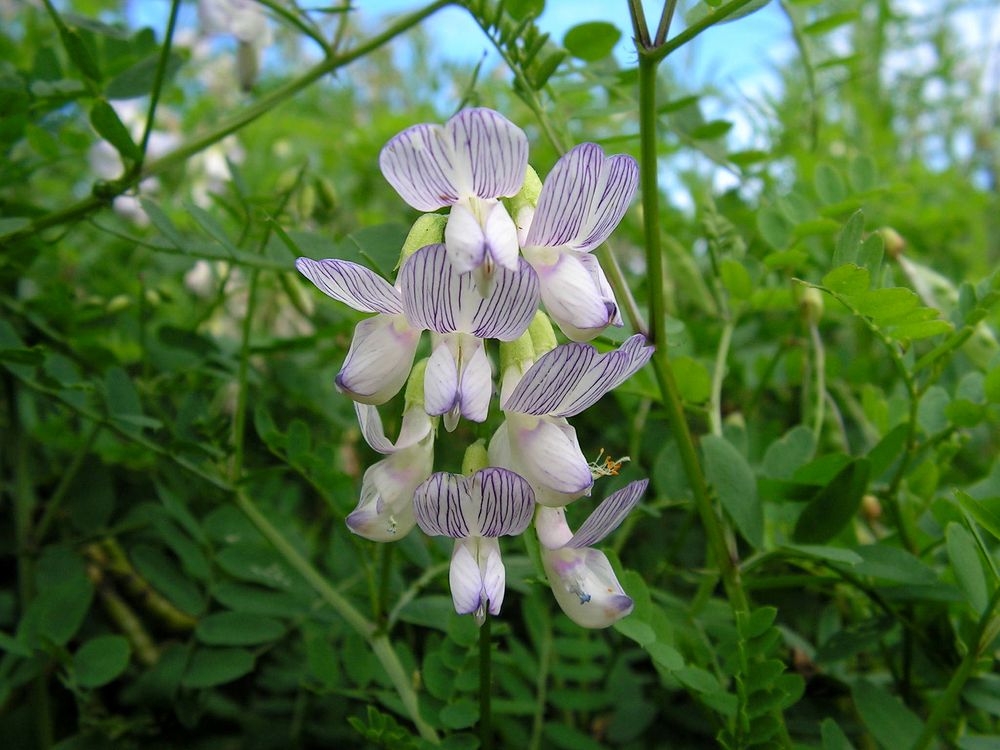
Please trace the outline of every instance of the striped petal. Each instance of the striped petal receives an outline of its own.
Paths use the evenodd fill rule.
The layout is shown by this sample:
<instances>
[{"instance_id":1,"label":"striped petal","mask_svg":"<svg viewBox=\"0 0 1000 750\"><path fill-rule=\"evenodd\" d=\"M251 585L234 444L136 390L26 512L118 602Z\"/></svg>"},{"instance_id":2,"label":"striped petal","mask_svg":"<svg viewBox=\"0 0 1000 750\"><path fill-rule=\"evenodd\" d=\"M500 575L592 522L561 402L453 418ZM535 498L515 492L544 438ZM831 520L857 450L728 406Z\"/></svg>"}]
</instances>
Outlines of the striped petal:
<instances>
[{"instance_id":1,"label":"striped petal","mask_svg":"<svg viewBox=\"0 0 1000 750\"><path fill-rule=\"evenodd\" d=\"M564 545L568 547L575 548L592 547L605 538L619 526L625 518L639 502L648 485L647 479L632 482L603 500L572 537Z\"/></svg>"},{"instance_id":2,"label":"striped petal","mask_svg":"<svg viewBox=\"0 0 1000 750\"><path fill-rule=\"evenodd\" d=\"M387 281L369 269L356 263L335 259L314 260L302 257L297 259L295 264L297 269L327 295L361 312L392 314L401 314L403 310L399 292Z\"/></svg>"},{"instance_id":3,"label":"striped petal","mask_svg":"<svg viewBox=\"0 0 1000 750\"><path fill-rule=\"evenodd\" d=\"M578 343L559 346L542 356L524 376L502 407L504 412L562 417L572 416L581 412L640 369L652 357L653 348L647 344L644 336L637 334L630 338L617 350L599 355L592 346Z\"/></svg>"},{"instance_id":4,"label":"striped petal","mask_svg":"<svg viewBox=\"0 0 1000 750\"><path fill-rule=\"evenodd\" d=\"M553 252L547 248L528 249L524 255L538 276L541 287L541 298L546 310L567 337L574 341L589 341L598 335L620 316L613 296L607 297L600 285L600 279L596 278L591 265L582 259L590 259L599 271L596 259L592 255L566 250Z\"/></svg>"},{"instance_id":5,"label":"striped petal","mask_svg":"<svg viewBox=\"0 0 1000 750\"><path fill-rule=\"evenodd\" d=\"M470 537L494 537L520 534L530 523L534 508L534 496L530 486L524 478L508 470L488 467L468 477L444 473L435 473L415 491L414 506L417 523L424 532L432 536L446 536L458 539Z\"/></svg>"},{"instance_id":6,"label":"striped petal","mask_svg":"<svg viewBox=\"0 0 1000 750\"><path fill-rule=\"evenodd\" d=\"M441 333L464 332L480 338L496 338L507 341L516 339L527 329L537 309L540 294L537 276L527 263L519 259L517 272L498 267L494 270L492 290L488 298L483 296L473 273L461 273L451 263L444 245L437 244L425 247L413 254L405 263L399 274L404 310L412 326Z\"/></svg>"},{"instance_id":7,"label":"striped petal","mask_svg":"<svg viewBox=\"0 0 1000 750\"><path fill-rule=\"evenodd\" d=\"M424 409L409 409L404 413L398 438L395 443L387 439L378 409L373 405L355 402L355 410L364 439L374 451L384 454L391 454L410 447L424 439L431 431L431 424Z\"/></svg>"},{"instance_id":8,"label":"striped petal","mask_svg":"<svg viewBox=\"0 0 1000 750\"><path fill-rule=\"evenodd\" d=\"M585 143L573 148L559 160L544 182L526 240L526 245L555 247L565 245L577 251L589 251L601 244L615 228L626 211L638 185L638 167L632 156L616 155L605 158L603 150L595 144Z\"/></svg>"},{"instance_id":9,"label":"striped petal","mask_svg":"<svg viewBox=\"0 0 1000 750\"><path fill-rule=\"evenodd\" d=\"M451 337L435 336L433 352L428 361L424 379L424 407L428 415L437 416L449 412L459 401L459 375L454 348L457 342Z\"/></svg>"},{"instance_id":10,"label":"striped petal","mask_svg":"<svg viewBox=\"0 0 1000 750\"><path fill-rule=\"evenodd\" d=\"M382 150L379 160L383 175L408 204L421 211L432 211L470 197L493 199L516 194L522 184L527 164L528 143L524 132L498 113L488 109L479 108L460 111L444 125L421 124L408 128L390 140Z\"/></svg>"},{"instance_id":11,"label":"striped petal","mask_svg":"<svg viewBox=\"0 0 1000 750\"><path fill-rule=\"evenodd\" d=\"M383 404L398 393L408 377L421 332L409 326L402 316L378 315L358 323L347 357L335 380L338 389L356 401L368 404Z\"/></svg>"},{"instance_id":12,"label":"striped petal","mask_svg":"<svg viewBox=\"0 0 1000 750\"><path fill-rule=\"evenodd\" d=\"M463 336L460 345L462 352L461 360L463 365L460 376L459 391L459 404L462 417L475 422L485 422L487 417L492 393L492 371L482 340Z\"/></svg>"}]
</instances>

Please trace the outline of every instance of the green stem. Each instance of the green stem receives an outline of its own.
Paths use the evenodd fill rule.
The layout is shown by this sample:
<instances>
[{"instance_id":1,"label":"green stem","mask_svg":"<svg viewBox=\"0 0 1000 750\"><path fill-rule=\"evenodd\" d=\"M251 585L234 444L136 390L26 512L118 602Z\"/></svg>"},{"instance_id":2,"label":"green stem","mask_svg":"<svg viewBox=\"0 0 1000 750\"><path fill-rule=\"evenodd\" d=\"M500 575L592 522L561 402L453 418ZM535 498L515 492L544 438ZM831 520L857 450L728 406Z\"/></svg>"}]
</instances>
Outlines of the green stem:
<instances>
[{"instance_id":1,"label":"green stem","mask_svg":"<svg viewBox=\"0 0 1000 750\"><path fill-rule=\"evenodd\" d=\"M718 346L713 371L709 411L710 430L712 434L718 436L722 436L721 401L722 383L725 376L727 359L735 326L732 320L727 320L723 327Z\"/></svg>"},{"instance_id":2,"label":"green stem","mask_svg":"<svg viewBox=\"0 0 1000 750\"><path fill-rule=\"evenodd\" d=\"M650 286L650 306L649 319L652 341L655 347L652 363L673 435L677 443L683 465L694 494L696 504L710 548L720 571L726 592L734 611L746 611L749 605L740 580L739 570L730 555L721 523L713 506L686 418L670 362L665 328L666 312L663 282L663 254L660 243L658 178L657 171L656 70L659 57L639 54L639 107L641 158L640 167L645 245Z\"/></svg>"},{"instance_id":3,"label":"green stem","mask_svg":"<svg viewBox=\"0 0 1000 750\"><path fill-rule=\"evenodd\" d=\"M491 669L492 655L491 632L491 616L487 611L484 615L484 620L479 630L479 694L480 714L478 723L481 750L490 750L494 747L491 717Z\"/></svg>"},{"instance_id":4,"label":"green stem","mask_svg":"<svg viewBox=\"0 0 1000 750\"><path fill-rule=\"evenodd\" d=\"M547 609L541 608L543 618L541 639L538 656L539 666L536 678L536 696L529 750L539 750L541 745L546 703L547 687L552 651L552 633L551 620Z\"/></svg>"},{"instance_id":5,"label":"green stem","mask_svg":"<svg viewBox=\"0 0 1000 750\"><path fill-rule=\"evenodd\" d=\"M305 72L302 76L279 87L258 99L244 110L218 124L202 136L195 138L163 157L146 165L137 173L131 173L112 183L110 190L100 197L92 195L73 204L35 219L26 226L0 237L5 242L22 239L54 226L77 221L109 204L111 200L147 178L164 172L183 163L190 157L254 121L324 76L372 52L442 8L452 4L455 0L436 0L423 8L402 18L384 31L348 52L328 57Z\"/></svg>"},{"instance_id":6,"label":"green stem","mask_svg":"<svg viewBox=\"0 0 1000 750\"><path fill-rule=\"evenodd\" d=\"M155 119L156 110L158 105L169 59L176 22L180 4L180 0L172 0L168 21L163 44L155 73L147 116L140 145L141 159L136 165L136 171L140 171L146 154Z\"/></svg>"},{"instance_id":7,"label":"green stem","mask_svg":"<svg viewBox=\"0 0 1000 750\"><path fill-rule=\"evenodd\" d=\"M659 46L665 43L676 8L677 0L665 0L664 6L653 43L654 46Z\"/></svg>"},{"instance_id":8,"label":"green stem","mask_svg":"<svg viewBox=\"0 0 1000 750\"><path fill-rule=\"evenodd\" d=\"M81 447L77 452L68 468L64 471L56 488L45 506L45 510L31 535L33 548L40 545L48 531L69 489L79 472L101 429L101 424L94 423L88 432Z\"/></svg>"},{"instance_id":9,"label":"green stem","mask_svg":"<svg viewBox=\"0 0 1000 750\"><path fill-rule=\"evenodd\" d=\"M924 726L923 730L914 744L911 750L923 750L930 745L945 720L951 716L964 686L974 670L977 661L989 646L992 638L985 636L992 620L994 611L1000 601L1000 587L994 591L986 609L980 617L973 639L957 670L953 673L944 693L934 703L934 707Z\"/></svg>"},{"instance_id":10,"label":"green stem","mask_svg":"<svg viewBox=\"0 0 1000 750\"><path fill-rule=\"evenodd\" d=\"M825 348L816 323L810 322L809 327L810 337L813 345L815 362L814 361L816 384L816 399L813 432L817 445L821 434L825 418L826 389L825 372Z\"/></svg>"}]
</instances>

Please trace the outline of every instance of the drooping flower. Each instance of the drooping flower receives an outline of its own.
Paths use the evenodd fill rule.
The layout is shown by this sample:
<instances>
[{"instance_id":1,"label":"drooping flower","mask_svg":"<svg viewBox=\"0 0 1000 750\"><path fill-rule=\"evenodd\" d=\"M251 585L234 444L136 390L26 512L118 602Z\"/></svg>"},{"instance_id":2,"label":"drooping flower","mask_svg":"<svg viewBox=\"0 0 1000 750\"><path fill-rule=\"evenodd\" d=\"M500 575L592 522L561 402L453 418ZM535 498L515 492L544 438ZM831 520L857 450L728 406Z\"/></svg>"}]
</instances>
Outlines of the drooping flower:
<instances>
[{"instance_id":1,"label":"drooping flower","mask_svg":"<svg viewBox=\"0 0 1000 750\"><path fill-rule=\"evenodd\" d=\"M501 468L485 468L467 476L437 472L415 490L413 502L417 523L426 534L433 536L445 536L456 539L451 562L449 580L454 606L459 614L474 614L479 622L483 621L486 611L493 615L499 614L505 593L505 569L501 559L498 537L502 535L519 535L530 525L534 509L534 495L527 481L515 473Z\"/></svg>"},{"instance_id":2,"label":"drooping flower","mask_svg":"<svg viewBox=\"0 0 1000 750\"><path fill-rule=\"evenodd\" d=\"M364 473L360 499L355 509L346 519L346 524L353 533L373 541L386 542L401 539L412 530L415 524L412 500L417 487L432 474L434 433L430 418L419 404L409 406L404 413L398 438L394 443L386 438L379 413L375 406L355 403L355 408L364 438L372 449L387 456L369 467Z\"/></svg>"},{"instance_id":3,"label":"drooping flower","mask_svg":"<svg viewBox=\"0 0 1000 750\"><path fill-rule=\"evenodd\" d=\"M314 260L300 257L296 262L297 269L327 295L359 311L378 314L358 324L346 359L335 381L339 390L358 402L369 404L383 404L398 393L408 376L422 329L412 327L404 314L401 292L383 278L361 265L337 259Z\"/></svg>"},{"instance_id":4,"label":"drooping flower","mask_svg":"<svg viewBox=\"0 0 1000 750\"><path fill-rule=\"evenodd\" d=\"M539 295L537 277L528 264L518 257L514 271L498 266L493 277L494 286L488 298L482 295L473 274L459 272L451 262L444 245L436 244L419 249L405 261L399 275L403 309L412 327L432 330L433 351L428 366L424 390L425 407L430 415L444 415L445 426L449 431L454 429L460 415L477 422L485 421L492 392L492 376L482 339L493 338L508 341L518 338L527 328L537 310Z\"/></svg>"},{"instance_id":5,"label":"drooping flower","mask_svg":"<svg viewBox=\"0 0 1000 750\"><path fill-rule=\"evenodd\" d=\"M601 355L592 345L575 343L558 346L540 357L527 371L500 405L507 419L495 433L490 443L490 460L494 465L508 466L522 474L535 487L537 503L549 506L561 506L588 492L593 484L591 469L580 448L575 431L567 420L590 406L641 368L651 357L653 349L641 334L636 334L625 341L619 349Z\"/></svg>"},{"instance_id":6,"label":"drooping flower","mask_svg":"<svg viewBox=\"0 0 1000 750\"><path fill-rule=\"evenodd\" d=\"M494 264L516 272L518 265L518 241L516 227L499 198L515 195L521 187L527 166L528 144L524 132L497 112L482 107L461 110L443 125L419 124L406 129L391 139L381 151L379 160L381 172L408 205L422 211L431 211L451 206L445 237L448 256L459 272L472 272L485 264L485 276L490 277Z\"/></svg>"},{"instance_id":7,"label":"drooping flower","mask_svg":"<svg viewBox=\"0 0 1000 750\"><path fill-rule=\"evenodd\" d=\"M198 15L203 32L207 34L229 34L237 40L237 74L242 90L249 90L255 81L259 70L261 50L271 42L271 35L266 16L260 5L252 0L198 0Z\"/></svg>"},{"instance_id":8,"label":"drooping flower","mask_svg":"<svg viewBox=\"0 0 1000 750\"><path fill-rule=\"evenodd\" d=\"M638 181L638 166L631 156L618 154L606 158L600 146L585 142L573 148L558 161L543 183L536 208L523 207L516 218L523 254L539 276L543 303L564 334L573 341L589 341L611 324L621 326L622 322L614 294L596 258L589 253L605 241L621 220L635 192Z\"/></svg>"},{"instance_id":9,"label":"drooping flower","mask_svg":"<svg viewBox=\"0 0 1000 750\"><path fill-rule=\"evenodd\" d=\"M623 590L605 554L593 547L615 530L640 500L648 485L648 479L630 483L604 500L574 534L567 524L564 508L540 507L535 522L536 530L542 546L542 563L557 602L569 618L582 627L593 628L608 627L632 611L633 601Z\"/></svg>"}]
</instances>

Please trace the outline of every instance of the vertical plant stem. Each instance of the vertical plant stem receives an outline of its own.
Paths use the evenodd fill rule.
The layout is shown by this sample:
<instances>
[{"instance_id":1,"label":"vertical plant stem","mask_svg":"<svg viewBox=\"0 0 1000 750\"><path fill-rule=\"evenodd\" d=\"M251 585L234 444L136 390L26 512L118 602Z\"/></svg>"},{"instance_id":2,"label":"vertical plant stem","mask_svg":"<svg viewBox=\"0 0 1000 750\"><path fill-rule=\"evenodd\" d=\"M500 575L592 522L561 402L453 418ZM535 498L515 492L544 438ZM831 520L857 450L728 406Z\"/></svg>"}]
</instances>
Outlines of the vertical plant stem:
<instances>
[{"instance_id":1,"label":"vertical plant stem","mask_svg":"<svg viewBox=\"0 0 1000 750\"><path fill-rule=\"evenodd\" d=\"M102 427L99 423L93 423L88 431L80 448L61 477L59 483L46 504L44 512L32 533L32 546L37 547L43 540L70 488L92 447L94 442Z\"/></svg>"},{"instance_id":2,"label":"vertical plant stem","mask_svg":"<svg viewBox=\"0 0 1000 750\"><path fill-rule=\"evenodd\" d=\"M672 432L677 443L683 465L694 494L697 508L713 556L721 574L726 592L734 611L745 611L749 607L738 569L730 555L721 523L713 506L685 415L669 358L665 326L666 312L663 282L663 254L660 242L659 206L657 163L656 90L656 58L640 54L639 67L640 140L641 148L640 175L648 272L650 283L650 300L649 323L655 351L652 362Z\"/></svg>"},{"instance_id":3,"label":"vertical plant stem","mask_svg":"<svg viewBox=\"0 0 1000 750\"><path fill-rule=\"evenodd\" d=\"M814 359L816 390L815 397L816 401L813 428L813 433L818 445L825 418L826 391L825 370L825 348L816 323L810 322L809 331L814 353Z\"/></svg>"},{"instance_id":4,"label":"vertical plant stem","mask_svg":"<svg viewBox=\"0 0 1000 750\"><path fill-rule=\"evenodd\" d=\"M479 699L480 709L479 724L480 746L481 750L490 750L494 747L491 717L491 670L492 654L491 631L491 616L487 611L484 615L484 620L479 630Z\"/></svg>"},{"instance_id":5,"label":"vertical plant stem","mask_svg":"<svg viewBox=\"0 0 1000 750\"><path fill-rule=\"evenodd\" d=\"M531 738L528 750L538 750L541 746L547 696L547 686L552 656L552 634L551 619L547 609L542 608L543 618L541 641L539 645L539 667L536 682L536 695Z\"/></svg>"},{"instance_id":6,"label":"vertical plant stem","mask_svg":"<svg viewBox=\"0 0 1000 750\"><path fill-rule=\"evenodd\" d=\"M180 0L172 0L162 48L155 73L147 116L140 145L141 158L135 167L136 172L141 171L155 119L156 112L169 60L173 36L180 4Z\"/></svg>"}]
</instances>

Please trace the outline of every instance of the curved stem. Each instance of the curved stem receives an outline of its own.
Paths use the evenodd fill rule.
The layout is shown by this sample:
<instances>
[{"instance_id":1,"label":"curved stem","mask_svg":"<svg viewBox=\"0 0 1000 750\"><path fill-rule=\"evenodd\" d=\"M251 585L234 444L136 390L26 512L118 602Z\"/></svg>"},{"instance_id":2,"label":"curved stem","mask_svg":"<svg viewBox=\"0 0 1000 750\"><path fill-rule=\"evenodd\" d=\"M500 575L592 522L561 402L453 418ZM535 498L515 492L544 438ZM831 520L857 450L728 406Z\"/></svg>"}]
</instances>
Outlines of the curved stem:
<instances>
[{"instance_id":1,"label":"curved stem","mask_svg":"<svg viewBox=\"0 0 1000 750\"><path fill-rule=\"evenodd\" d=\"M166 73L179 8L180 0L172 0L163 44L154 77L153 87L150 98L149 107L141 141L139 148L144 161L153 127L157 107ZM141 170L142 162L140 161L136 166Z\"/></svg>"},{"instance_id":2,"label":"curved stem","mask_svg":"<svg viewBox=\"0 0 1000 750\"><path fill-rule=\"evenodd\" d=\"M712 434L718 436L722 436L721 399L722 383L724 379L729 350L735 325L733 321L727 320L723 328L718 345L713 372L709 411L710 430Z\"/></svg>"},{"instance_id":3,"label":"curved stem","mask_svg":"<svg viewBox=\"0 0 1000 750\"><path fill-rule=\"evenodd\" d=\"M815 364L816 392L815 397L816 401L813 428L813 434L818 444L825 418L826 389L825 374L825 348L816 323L812 321L809 325L810 336L814 350Z\"/></svg>"}]
</instances>

